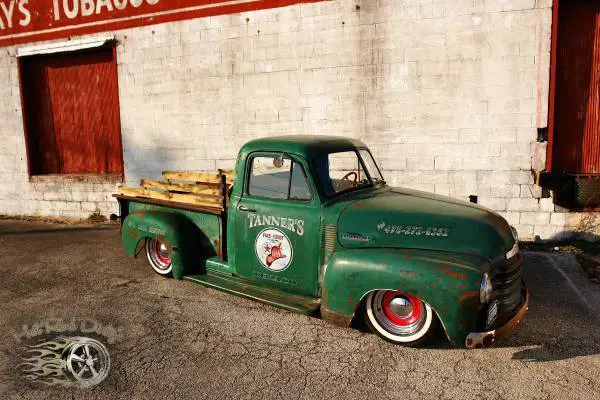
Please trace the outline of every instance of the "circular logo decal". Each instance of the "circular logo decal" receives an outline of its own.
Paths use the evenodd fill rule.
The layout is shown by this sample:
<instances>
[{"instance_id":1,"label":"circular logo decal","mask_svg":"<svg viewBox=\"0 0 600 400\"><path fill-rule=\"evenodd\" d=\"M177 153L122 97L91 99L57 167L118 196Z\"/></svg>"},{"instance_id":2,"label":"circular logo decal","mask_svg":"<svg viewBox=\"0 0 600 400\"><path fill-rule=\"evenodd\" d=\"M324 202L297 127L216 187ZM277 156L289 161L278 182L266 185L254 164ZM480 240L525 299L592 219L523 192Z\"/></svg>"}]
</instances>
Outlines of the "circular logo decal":
<instances>
[{"instance_id":1,"label":"circular logo decal","mask_svg":"<svg viewBox=\"0 0 600 400\"><path fill-rule=\"evenodd\" d=\"M289 240L283 232L277 229L265 229L259 233L256 239L255 246L256 255L264 267L272 271L276 271L277 272L285 270L291 263L293 255L293 249Z\"/></svg>"}]
</instances>

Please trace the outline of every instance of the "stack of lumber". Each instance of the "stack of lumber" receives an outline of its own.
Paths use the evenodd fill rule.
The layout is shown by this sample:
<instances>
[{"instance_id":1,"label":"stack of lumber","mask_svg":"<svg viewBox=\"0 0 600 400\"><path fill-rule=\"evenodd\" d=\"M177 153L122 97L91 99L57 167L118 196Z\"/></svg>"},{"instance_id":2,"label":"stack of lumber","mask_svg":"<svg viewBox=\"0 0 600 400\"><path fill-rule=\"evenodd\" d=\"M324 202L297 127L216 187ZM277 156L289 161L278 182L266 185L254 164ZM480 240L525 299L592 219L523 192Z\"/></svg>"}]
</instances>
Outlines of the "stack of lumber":
<instances>
[{"instance_id":1,"label":"stack of lumber","mask_svg":"<svg viewBox=\"0 0 600 400\"><path fill-rule=\"evenodd\" d=\"M207 207L226 209L227 191L233 182L234 170L219 170L215 172L166 171L161 174L164 180L160 181L142 179L139 188L120 187L120 195L131 197L137 197L161 200Z\"/></svg>"}]
</instances>

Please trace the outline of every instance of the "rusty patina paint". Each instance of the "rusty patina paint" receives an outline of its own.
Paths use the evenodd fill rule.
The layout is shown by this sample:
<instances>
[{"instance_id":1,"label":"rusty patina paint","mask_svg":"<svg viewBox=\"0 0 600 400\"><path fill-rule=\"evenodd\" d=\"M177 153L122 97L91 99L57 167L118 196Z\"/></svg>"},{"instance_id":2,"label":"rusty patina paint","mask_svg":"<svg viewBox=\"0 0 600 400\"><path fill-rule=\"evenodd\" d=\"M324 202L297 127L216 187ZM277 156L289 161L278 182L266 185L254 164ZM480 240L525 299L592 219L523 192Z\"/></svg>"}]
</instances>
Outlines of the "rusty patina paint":
<instances>
[{"instance_id":1,"label":"rusty patina paint","mask_svg":"<svg viewBox=\"0 0 600 400\"><path fill-rule=\"evenodd\" d=\"M463 273L452 269L447 265L443 265L441 269L441 273L442 272L448 276L462 280L466 280L466 275Z\"/></svg>"},{"instance_id":2,"label":"rusty patina paint","mask_svg":"<svg viewBox=\"0 0 600 400\"><path fill-rule=\"evenodd\" d=\"M479 291L468 291L464 293L459 299L460 302L464 302L471 299L477 299L479 296Z\"/></svg>"},{"instance_id":3,"label":"rusty patina paint","mask_svg":"<svg viewBox=\"0 0 600 400\"><path fill-rule=\"evenodd\" d=\"M126 234L131 237L135 239L139 239L141 236L140 232L136 230L128 230Z\"/></svg>"},{"instance_id":4,"label":"rusty patina paint","mask_svg":"<svg viewBox=\"0 0 600 400\"><path fill-rule=\"evenodd\" d=\"M348 327L351 325L353 316L338 312L332 311L322 306L320 310L321 318L337 326L344 327Z\"/></svg>"},{"instance_id":5,"label":"rusty patina paint","mask_svg":"<svg viewBox=\"0 0 600 400\"><path fill-rule=\"evenodd\" d=\"M399 274L402 275L406 276L407 278L411 278L416 274L414 273L416 272L407 270L405 271L400 271Z\"/></svg>"}]
</instances>

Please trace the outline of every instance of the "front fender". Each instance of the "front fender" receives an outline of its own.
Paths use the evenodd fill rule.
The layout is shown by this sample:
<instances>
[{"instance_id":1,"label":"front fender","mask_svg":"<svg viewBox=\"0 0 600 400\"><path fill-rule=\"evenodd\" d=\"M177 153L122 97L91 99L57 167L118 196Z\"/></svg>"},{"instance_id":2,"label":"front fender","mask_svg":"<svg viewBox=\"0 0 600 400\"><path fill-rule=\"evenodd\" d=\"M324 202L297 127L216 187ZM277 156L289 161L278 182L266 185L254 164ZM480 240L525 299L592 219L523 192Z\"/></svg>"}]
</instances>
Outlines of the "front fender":
<instances>
[{"instance_id":1,"label":"front fender","mask_svg":"<svg viewBox=\"0 0 600 400\"><path fill-rule=\"evenodd\" d=\"M371 291L381 289L397 290L419 296L434 309L441 321L450 340L455 343L463 343L470 330L476 327L478 314L482 307L479 301L479 291L482 273L490 267L486 260L481 257L430 251L394 249L356 249L336 252L327 264L324 276L323 295L321 310L323 318L337 324L349 324L362 300Z\"/></svg>"},{"instance_id":2,"label":"front fender","mask_svg":"<svg viewBox=\"0 0 600 400\"><path fill-rule=\"evenodd\" d=\"M200 258L196 253L197 246L193 244L201 243L200 238L201 233L195 225L183 215L179 214L157 211L141 211L129 214L122 225L122 241L125 252L131 256L136 256L136 250L141 240L148 238L155 238L172 247L172 271L174 279L181 279L186 272L199 267L195 265Z\"/></svg>"}]
</instances>

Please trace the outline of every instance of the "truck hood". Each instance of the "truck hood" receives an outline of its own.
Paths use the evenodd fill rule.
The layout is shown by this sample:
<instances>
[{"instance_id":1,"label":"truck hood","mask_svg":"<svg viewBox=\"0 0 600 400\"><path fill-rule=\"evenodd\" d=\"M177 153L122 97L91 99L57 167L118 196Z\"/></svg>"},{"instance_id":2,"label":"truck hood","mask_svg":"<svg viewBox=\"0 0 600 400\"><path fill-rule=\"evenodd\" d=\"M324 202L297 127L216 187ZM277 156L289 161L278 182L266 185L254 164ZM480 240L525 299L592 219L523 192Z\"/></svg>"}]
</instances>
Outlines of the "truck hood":
<instances>
[{"instance_id":1,"label":"truck hood","mask_svg":"<svg viewBox=\"0 0 600 400\"><path fill-rule=\"evenodd\" d=\"M504 218L490 210L480 206L429 193L406 189L391 188L351 202L341 213L338 223L338 239L342 246L349 248L403 248L444 251L478 255L490 260L501 257L513 247L515 242L509 225Z\"/></svg>"}]
</instances>

